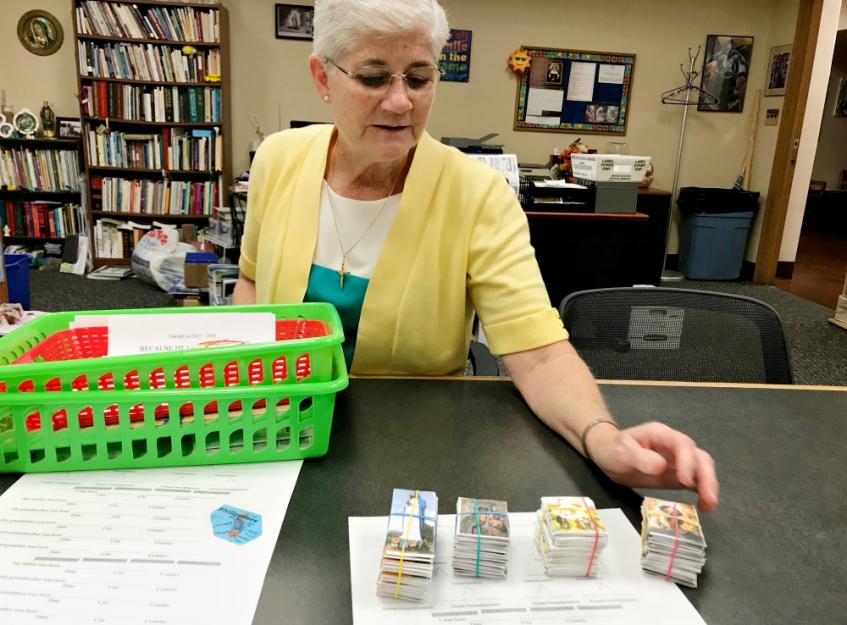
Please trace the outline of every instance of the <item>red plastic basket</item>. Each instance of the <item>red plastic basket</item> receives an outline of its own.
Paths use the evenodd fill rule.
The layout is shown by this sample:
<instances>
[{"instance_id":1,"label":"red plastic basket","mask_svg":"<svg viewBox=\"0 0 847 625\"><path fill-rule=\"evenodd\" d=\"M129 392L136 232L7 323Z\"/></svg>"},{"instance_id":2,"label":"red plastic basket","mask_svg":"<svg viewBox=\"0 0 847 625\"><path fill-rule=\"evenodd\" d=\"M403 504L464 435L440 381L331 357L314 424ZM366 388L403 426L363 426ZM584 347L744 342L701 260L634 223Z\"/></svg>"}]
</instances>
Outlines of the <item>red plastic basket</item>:
<instances>
[{"instance_id":1,"label":"red plastic basket","mask_svg":"<svg viewBox=\"0 0 847 625\"><path fill-rule=\"evenodd\" d=\"M108 356L108 328L104 325L56 331L14 361L13 364L68 361ZM276 321L276 340L281 341L328 336L324 321L299 319L281 319ZM237 362L231 362L223 368L223 386L229 387L241 384ZM297 382L306 378L312 373L309 352L296 358L295 373ZM253 386L266 380L261 360L254 360L248 367L247 383ZM283 356L273 361L270 373L272 382L277 383L288 376L287 363ZM214 367L210 364L200 368L198 382L200 388L216 387ZM193 389L188 366L177 368L174 377L174 388ZM159 368L150 372L149 389L164 389L167 385L163 370ZM136 390L142 388L137 371L130 371L123 378L123 390ZM52 414L53 431L68 428L67 411L63 409ZM97 389L101 391L116 390L113 373L106 373L98 378ZM92 427L94 422L93 410L86 408L78 413L79 428ZM118 405L113 405L104 410L105 425L116 425L119 420ZM86 375L82 373L70 383L73 391L88 391L89 387ZM27 431L39 430L42 425L39 412L27 416L25 422ZM130 421L139 422L144 420L144 406L140 403L129 409ZM47 392L63 391L60 380L56 378L44 385ZM157 419L167 419L168 405L163 403L153 411ZM35 392L35 384L30 380L20 383L17 392ZM205 406L205 413L213 413L219 410L215 401ZM187 416L192 409L186 405L185 413L180 416ZM234 405L232 409L241 409Z\"/></svg>"}]
</instances>

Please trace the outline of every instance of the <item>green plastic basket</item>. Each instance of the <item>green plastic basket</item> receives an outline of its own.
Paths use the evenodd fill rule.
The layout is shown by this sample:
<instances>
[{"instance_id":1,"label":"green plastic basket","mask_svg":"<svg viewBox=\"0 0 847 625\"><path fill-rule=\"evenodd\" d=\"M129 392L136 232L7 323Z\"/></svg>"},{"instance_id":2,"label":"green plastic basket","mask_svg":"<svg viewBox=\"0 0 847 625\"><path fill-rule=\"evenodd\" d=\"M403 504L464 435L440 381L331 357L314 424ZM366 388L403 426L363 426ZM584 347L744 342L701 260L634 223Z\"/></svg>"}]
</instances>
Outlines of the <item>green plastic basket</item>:
<instances>
[{"instance_id":1,"label":"green plastic basket","mask_svg":"<svg viewBox=\"0 0 847 625\"><path fill-rule=\"evenodd\" d=\"M162 354L0 365L0 382L5 390L0 393L0 472L35 472L177 466L286 460L320 456L327 453L335 395L349 384L341 344L344 337L336 310L327 303L181 310L169 309L60 313L37 318L0 341L0 362L9 363L19 358L57 332L62 332L77 315L203 312L273 312L278 319L316 319L326 324L326 336L252 345L192 350ZM295 364L279 377L281 358ZM112 380L113 386L104 385L102 380Z\"/></svg>"}]
</instances>

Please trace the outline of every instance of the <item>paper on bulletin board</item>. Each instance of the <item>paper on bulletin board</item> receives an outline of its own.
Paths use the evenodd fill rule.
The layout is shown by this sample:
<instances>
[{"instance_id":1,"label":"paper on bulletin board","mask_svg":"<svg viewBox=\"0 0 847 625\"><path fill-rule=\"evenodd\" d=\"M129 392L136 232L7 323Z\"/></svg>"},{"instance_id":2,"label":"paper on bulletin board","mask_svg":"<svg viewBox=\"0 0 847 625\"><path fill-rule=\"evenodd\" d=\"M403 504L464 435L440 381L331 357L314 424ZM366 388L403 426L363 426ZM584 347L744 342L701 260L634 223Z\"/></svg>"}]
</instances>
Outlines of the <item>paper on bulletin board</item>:
<instances>
[{"instance_id":1,"label":"paper on bulletin board","mask_svg":"<svg viewBox=\"0 0 847 625\"><path fill-rule=\"evenodd\" d=\"M625 75L625 66L621 65L603 64L599 65L598 83L611 84L623 84Z\"/></svg>"},{"instance_id":2,"label":"paper on bulletin board","mask_svg":"<svg viewBox=\"0 0 847 625\"><path fill-rule=\"evenodd\" d=\"M531 88L528 91L527 104L527 116L542 116L551 117L550 113L555 113L560 116L563 106L564 92L560 89L551 89Z\"/></svg>"},{"instance_id":3,"label":"paper on bulletin board","mask_svg":"<svg viewBox=\"0 0 847 625\"><path fill-rule=\"evenodd\" d=\"M597 71L597 63L573 62L571 66L568 83L567 100L574 102L591 102L594 98L594 90L595 78Z\"/></svg>"},{"instance_id":4,"label":"paper on bulletin board","mask_svg":"<svg viewBox=\"0 0 847 625\"><path fill-rule=\"evenodd\" d=\"M537 116L527 115L524 121L528 124L534 124L548 126L558 126L562 123L560 117L544 116Z\"/></svg>"}]
</instances>

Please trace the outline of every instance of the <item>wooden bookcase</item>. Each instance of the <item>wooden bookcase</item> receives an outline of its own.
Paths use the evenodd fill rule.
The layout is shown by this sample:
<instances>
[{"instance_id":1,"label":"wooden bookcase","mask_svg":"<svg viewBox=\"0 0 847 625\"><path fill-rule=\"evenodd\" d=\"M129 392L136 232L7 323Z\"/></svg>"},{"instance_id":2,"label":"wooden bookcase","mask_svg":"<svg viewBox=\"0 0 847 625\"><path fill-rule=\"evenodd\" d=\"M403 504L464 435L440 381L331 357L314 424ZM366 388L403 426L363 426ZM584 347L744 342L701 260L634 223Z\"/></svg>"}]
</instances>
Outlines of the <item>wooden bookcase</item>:
<instances>
[{"instance_id":1,"label":"wooden bookcase","mask_svg":"<svg viewBox=\"0 0 847 625\"><path fill-rule=\"evenodd\" d=\"M32 246L47 242L62 243L66 235L76 233L79 225L68 205L74 205L82 209L79 174L83 169L82 142L75 138L0 138L0 164L14 177L16 184L10 184L11 180L0 181L0 222L11 230L11 234L3 236L4 244L24 244ZM61 173L62 164L61 159L65 159L65 169ZM75 170L71 169L70 161L75 162ZM58 216L64 223L56 224Z\"/></svg>"},{"instance_id":2,"label":"wooden bookcase","mask_svg":"<svg viewBox=\"0 0 847 625\"><path fill-rule=\"evenodd\" d=\"M119 222L184 224L193 223L201 227L226 200L226 187L231 179L229 154L230 124L228 13L220 3L99 0L94 3L72 0L83 151L89 190L88 213L91 224L95 266L130 263L132 242L141 231L135 231L131 240L124 234L122 258L101 257L107 246L97 244L97 221L105 218ZM174 161L187 151L187 160ZM98 135L92 141L89 131Z\"/></svg>"}]
</instances>

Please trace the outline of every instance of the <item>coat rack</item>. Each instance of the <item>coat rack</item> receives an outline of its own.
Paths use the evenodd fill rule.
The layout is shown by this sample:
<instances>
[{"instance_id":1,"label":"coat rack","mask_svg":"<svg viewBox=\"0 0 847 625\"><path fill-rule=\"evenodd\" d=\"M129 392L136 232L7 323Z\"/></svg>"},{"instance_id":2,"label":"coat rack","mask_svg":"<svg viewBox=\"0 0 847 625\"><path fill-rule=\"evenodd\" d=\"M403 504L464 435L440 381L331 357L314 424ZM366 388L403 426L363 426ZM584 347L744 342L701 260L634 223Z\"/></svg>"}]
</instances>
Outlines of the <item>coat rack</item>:
<instances>
[{"instance_id":1,"label":"coat rack","mask_svg":"<svg viewBox=\"0 0 847 625\"><path fill-rule=\"evenodd\" d=\"M680 63L680 70L685 80L685 84L665 92L661 96L662 104L680 105L684 107L672 187L672 199L666 231L666 245L669 240L672 224L674 219L678 190L680 168L683 152L689 107L703 103L712 104L718 101L716 97L697 86L694 82L701 73L694 69L701 50L699 45L696 53L692 54L692 49L688 48L689 64L689 70L685 71L684 66ZM661 281L680 281L685 277L679 272L667 270L667 250L666 248ZM696 97L692 102L692 93Z\"/></svg>"}]
</instances>

